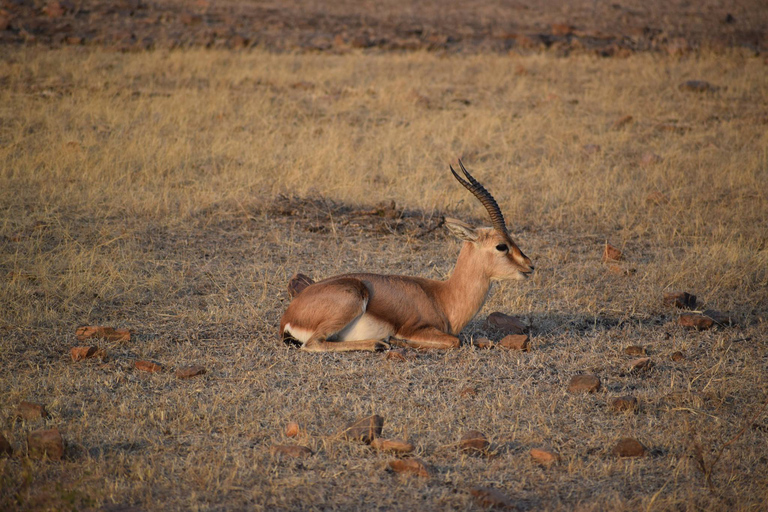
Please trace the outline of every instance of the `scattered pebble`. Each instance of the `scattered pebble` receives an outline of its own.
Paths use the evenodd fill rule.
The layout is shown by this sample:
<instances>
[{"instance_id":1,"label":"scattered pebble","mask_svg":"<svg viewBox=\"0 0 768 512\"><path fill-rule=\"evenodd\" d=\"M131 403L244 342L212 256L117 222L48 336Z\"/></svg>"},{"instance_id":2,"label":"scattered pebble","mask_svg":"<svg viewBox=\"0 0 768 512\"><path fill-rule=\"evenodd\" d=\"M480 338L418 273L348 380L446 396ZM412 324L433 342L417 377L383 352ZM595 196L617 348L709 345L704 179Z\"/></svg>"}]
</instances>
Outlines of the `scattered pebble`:
<instances>
[{"instance_id":1,"label":"scattered pebble","mask_svg":"<svg viewBox=\"0 0 768 512\"><path fill-rule=\"evenodd\" d=\"M102 338L111 341L130 341L131 337L131 332L127 329L115 329L111 327L99 326L82 326L77 328L76 333L77 340L83 341L95 338Z\"/></svg>"},{"instance_id":2,"label":"scattered pebble","mask_svg":"<svg viewBox=\"0 0 768 512\"><path fill-rule=\"evenodd\" d=\"M636 439L627 437L619 440L612 450L614 454L620 457L640 457L646 454L646 448L638 441Z\"/></svg>"},{"instance_id":3,"label":"scattered pebble","mask_svg":"<svg viewBox=\"0 0 768 512\"><path fill-rule=\"evenodd\" d=\"M606 242L604 247L603 258L602 258L604 262L613 261L619 261L623 259L623 255L621 251Z\"/></svg>"},{"instance_id":4,"label":"scattered pebble","mask_svg":"<svg viewBox=\"0 0 768 512\"><path fill-rule=\"evenodd\" d=\"M270 449L271 455L276 456L280 455L293 458L306 457L310 456L313 454L312 450L306 447L297 445L273 445Z\"/></svg>"},{"instance_id":5,"label":"scattered pebble","mask_svg":"<svg viewBox=\"0 0 768 512\"><path fill-rule=\"evenodd\" d=\"M628 355L635 356L642 356L646 355L647 352L645 348L641 346L631 345L633 346L628 346L624 349L624 353Z\"/></svg>"},{"instance_id":6,"label":"scattered pebble","mask_svg":"<svg viewBox=\"0 0 768 512\"><path fill-rule=\"evenodd\" d=\"M376 438L381 436L384 420L380 415L373 415L355 421L349 424L345 429L340 432L340 436L346 440L362 442L366 444L370 444Z\"/></svg>"},{"instance_id":7,"label":"scattered pebble","mask_svg":"<svg viewBox=\"0 0 768 512\"><path fill-rule=\"evenodd\" d=\"M551 23L551 31L553 35L558 36L567 36L573 34L575 27L569 24L563 23Z\"/></svg>"},{"instance_id":8,"label":"scattered pebble","mask_svg":"<svg viewBox=\"0 0 768 512\"><path fill-rule=\"evenodd\" d=\"M408 458L406 459L397 459L389 461L388 466L393 471L400 474L411 474L422 477L430 477L430 471L427 465L421 460L417 458Z\"/></svg>"},{"instance_id":9,"label":"scattered pebble","mask_svg":"<svg viewBox=\"0 0 768 512\"><path fill-rule=\"evenodd\" d=\"M46 454L50 460L60 460L64 452L64 446L62 437L58 429L47 429L37 430L30 433L27 438L28 448L30 458L43 458Z\"/></svg>"},{"instance_id":10,"label":"scattered pebble","mask_svg":"<svg viewBox=\"0 0 768 512\"><path fill-rule=\"evenodd\" d=\"M290 298L294 298L305 289L305 288L314 283L314 282L310 277L300 273L295 273L291 278L288 284L288 291Z\"/></svg>"},{"instance_id":11,"label":"scattered pebble","mask_svg":"<svg viewBox=\"0 0 768 512\"><path fill-rule=\"evenodd\" d=\"M106 356L106 352L102 349L95 346L79 346L71 348L70 352L72 361L79 361L91 358L100 357L98 358L104 359Z\"/></svg>"},{"instance_id":12,"label":"scattered pebble","mask_svg":"<svg viewBox=\"0 0 768 512\"><path fill-rule=\"evenodd\" d=\"M48 415L44 405L25 401L21 401L17 407L16 412L16 417L20 417L26 420L30 420L46 418Z\"/></svg>"},{"instance_id":13,"label":"scattered pebble","mask_svg":"<svg viewBox=\"0 0 768 512\"><path fill-rule=\"evenodd\" d=\"M616 412L635 411L638 406L638 401L636 397L629 395L618 397L612 400L610 406L612 410Z\"/></svg>"},{"instance_id":14,"label":"scattered pebble","mask_svg":"<svg viewBox=\"0 0 768 512\"><path fill-rule=\"evenodd\" d=\"M476 396L477 394L477 390L475 387L471 386L467 386L460 391L460 396L465 397Z\"/></svg>"},{"instance_id":15,"label":"scattered pebble","mask_svg":"<svg viewBox=\"0 0 768 512\"><path fill-rule=\"evenodd\" d=\"M570 381L568 387L568 391L572 393L593 393L599 391L601 386L600 380L597 376L590 374L575 375Z\"/></svg>"},{"instance_id":16,"label":"scattered pebble","mask_svg":"<svg viewBox=\"0 0 768 512\"><path fill-rule=\"evenodd\" d=\"M414 446L410 443L400 440L389 440L380 438L376 438L371 443L371 447L378 451L386 451L398 453L409 453L414 450Z\"/></svg>"},{"instance_id":17,"label":"scattered pebble","mask_svg":"<svg viewBox=\"0 0 768 512\"><path fill-rule=\"evenodd\" d=\"M630 362L629 369L636 372L649 369L654 365L649 357L639 358L634 360Z\"/></svg>"},{"instance_id":18,"label":"scattered pebble","mask_svg":"<svg viewBox=\"0 0 768 512\"><path fill-rule=\"evenodd\" d=\"M501 347L506 349L513 350L529 351L530 349L529 339L527 335L522 334L518 335L507 335L497 344Z\"/></svg>"},{"instance_id":19,"label":"scattered pebble","mask_svg":"<svg viewBox=\"0 0 768 512\"><path fill-rule=\"evenodd\" d=\"M706 316L696 313L684 313L686 314L681 314L678 321L680 326L690 329L705 330L710 328L715 324L714 320Z\"/></svg>"},{"instance_id":20,"label":"scattered pebble","mask_svg":"<svg viewBox=\"0 0 768 512\"><path fill-rule=\"evenodd\" d=\"M12 456L13 452L13 449L11 445L0 431L0 455Z\"/></svg>"},{"instance_id":21,"label":"scattered pebble","mask_svg":"<svg viewBox=\"0 0 768 512\"><path fill-rule=\"evenodd\" d=\"M489 315L486 320L486 325L487 327L501 331L506 334L524 334L527 329L526 325L518 318L499 312L494 312Z\"/></svg>"},{"instance_id":22,"label":"scattered pebble","mask_svg":"<svg viewBox=\"0 0 768 512\"><path fill-rule=\"evenodd\" d=\"M687 292L676 291L663 294L663 304L667 306L673 306L682 309L694 309L696 306L697 299L695 295L690 294Z\"/></svg>"},{"instance_id":23,"label":"scattered pebble","mask_svg":"<svg viewBox=\"0 0 768 512\"><path fill-rule=\"evenodd\" d=\"M486 437L482 432L475 430L469 430L463 434L459 444L461 452L482 452L490 445Z\"/></svg>"},{"instance_id":24,"label":"scattered pebble","mask_svg":"<svg viewBox=\"0 0 768 512\"><path fill-rule=\"evenodd\" d=\"M175 375L178 379L188 379L197 376L205 374L207 371L205 367L197 365L189 366L181 367L176 370Z\"/></svg>"},{"instance_id":25,"label":"scattered pebble","mask_svg":"<svg viewBox=\"0 0 768 512\"><path fill-rule=\"evenodd\" d=\"M286 424L285 429L285 435L292 438L298 436L300 431L300 428L297 422L290 422Z\"/></svg>"},{"instance_id":26,"label":"scattered pebble","mask_svg":"<svg viewBox=\"0 0 768 512\"><path fill-rule=\"evenodd\" d=\"M531 459L536 462L543 465L548 466L552 465L558 462L560 458L558 454L549 450L536 448L530 450Z\"/></svg>"},{"instance_id":27,"label":"scattered pebble","mask_svg":"<svg viewBox=\"0 0 768 512\"><path fill-rule=\"evenodd\" d=\"M679 362L685 359L685 358L684 354L680 351L675 351L671 356L671 360L675 362Z\"/></svg>"},{"instance_id":28,"label":"scattered pebble","mask_svg":"<svg viewBox=\"0 0 768 512\"><path fill-rule=\"evenodd\" d=\"M152 373L161 372L163 371L163 366L157 363L151 361L141 360L136 360L134 363L135 368L139 370Z\"/></svg>"},{"instance_id":29,"label":"scattered pebble","mask_svg":"<svg viewBox=\"0 0 768 512\"><path fill-rule=\"evenodd\" d=\"M484 508L514 509L515 507L510 498L500 491L496 489L487 487L478 486L470 489L470 492L476 499L479 505Z\"/></svg>"},{"instance_id":30,"label":"scattered pebble","mask_svg":"<svg viewBox=\"0 0 768 512\"><path fill-rule=\"evenodd\" d=\"M703 315L712 319L716 323L722 326L733 325L732 318L728 315L718 311L710 309L703 311Z\"/></svg>"},{"instance_id":31,"label":"scattered pebble","mask_svg":"<svg viewBox=\"0 0 768 512\"><path fill-rule=\"evenodd\" d=\"M482 338L477 338L472 340L472 344L475 348L482 349L490 349L493 347L493 343L489 339L485 337L480 337Z\"/></svg>"}]
</instances>

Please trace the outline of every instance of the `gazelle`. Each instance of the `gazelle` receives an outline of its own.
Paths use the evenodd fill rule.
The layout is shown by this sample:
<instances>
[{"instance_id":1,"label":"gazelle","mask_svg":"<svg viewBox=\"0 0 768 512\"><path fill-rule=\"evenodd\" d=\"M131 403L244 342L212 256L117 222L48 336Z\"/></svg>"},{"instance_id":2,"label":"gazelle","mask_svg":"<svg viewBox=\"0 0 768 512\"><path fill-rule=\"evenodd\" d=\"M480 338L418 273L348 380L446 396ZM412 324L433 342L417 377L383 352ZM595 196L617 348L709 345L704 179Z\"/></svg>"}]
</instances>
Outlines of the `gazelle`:
<instances>
[{"instance_id":1,"label":"gazelle","mask_svg":"<svg viewBox=\"0 0 768 512\"><path fill-rule=\"evenodd\" d=\"M445 282L418 277L364 273L346 274L329 278L309 285L294 298L281 319L279 334L286 343L300 343L303 350L319 352L327 351L378 350L389 349L388 340L393 337L417 349L447 349L459 347L458 334L481 309L493 280L524 279L534 270L531 260L524 255L508 233L502 213L492 195L467 171L459 160L464 179L450 166L453 176L481 202L488 212L492 224L491 228L475 228L457 219L445 218L445 224L453 234L464 241L452 274Z\"/></svg>"}]
</instances>

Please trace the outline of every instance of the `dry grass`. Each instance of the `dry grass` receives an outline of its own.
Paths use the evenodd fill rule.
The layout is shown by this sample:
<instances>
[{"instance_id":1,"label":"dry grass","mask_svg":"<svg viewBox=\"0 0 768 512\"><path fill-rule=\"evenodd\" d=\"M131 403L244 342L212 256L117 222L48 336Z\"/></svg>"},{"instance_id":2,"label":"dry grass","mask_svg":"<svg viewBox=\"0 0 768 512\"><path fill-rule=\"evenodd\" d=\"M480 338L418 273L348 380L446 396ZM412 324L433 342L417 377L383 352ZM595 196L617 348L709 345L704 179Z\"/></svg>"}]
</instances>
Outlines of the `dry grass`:
<instances>
[{"instance_id":1,"label":"dry grass","mask_svg":"<svg viewBox=\"0 0 768 512\"><path fill-rule=\"evenodd\" d=\"M640 54L625 60L494 56L444 57L428 54L317 56L193 51L128 54L24 49L5 52L0 61L0 416L3 432L21 456L0 459L0 508L49 509L134 505L142 509L466 509L476 505L468 491L474 484L500 488L522 509L571 510L759 510L768 496L768 420L764 412L726 449L712 472L712 490L697 463L695 445L708 465L763 404L768 389L766 319L768 311L768 130L768 82L763 61L736 53L679 60ZM457 155L494 192L520 245L536 263L537 276L524 284L501 284L464 337L487 335L481 319L495 309L522 316L532 324L532 352L521 354L463 348L398 364L370 354L310 355L290 350L276 340L276 325L286 302L285 282L297 270L319 277L357 269L445 278L459 247L439 230L422 236L418 231L444 212L467 219L482 219L480 208L446 174ZM348 421L371 412L385 416L385 436L408 438L435 473L428 479L398 477L385 472L387 457L330 436ZM63 463L39 462L23 458L25 433L41 425L13 420L13 408L21 399L45 403L69 445ZM679 329L675 312L661 306L661 293L674 289L691 290L709 307L732 313L738 326L699 333ZM68 353L80 323L132 328L137 334L130 343L101 343L110 355L109 361L70 363ZM306 429L298 441L317 453L302 462L274 460L268 453L289 420ZM197 362L210 371L191 382L132 369L136 358L156 359L171 368ZM484 430L493 445L491 457L462 456L455 447L463 429ZM413 212L404 228L354 211L392 200ZM564 392L569 377L586 369L601 375L605 390L584 398ZM609 453L613 442L624 435L637 436L652 452L644 459L618 460ZM641 375L628 372L624 346L649 345L656 367ZM624 250L626 275L614 275L599 261L605 239ZM551 446L563 455L562 464L546 471L529 461L529 449ZM638 414L612 414L607 405L611 397L629 392L641 400ZM680 91L677 84L687 79L706 79L721 88L707 95ZM639 164L647 150L664 158L650 167ZM634 121L618 131L610 125L625 114ZM470 384L479 390L473 398L458 393ZM677 349L687 356L677 364L668 358ZM664 122L679 125L677 132L657 129ZM601 145L597 154L586 154L584 144Z\"/></svg>"}]
</instances>

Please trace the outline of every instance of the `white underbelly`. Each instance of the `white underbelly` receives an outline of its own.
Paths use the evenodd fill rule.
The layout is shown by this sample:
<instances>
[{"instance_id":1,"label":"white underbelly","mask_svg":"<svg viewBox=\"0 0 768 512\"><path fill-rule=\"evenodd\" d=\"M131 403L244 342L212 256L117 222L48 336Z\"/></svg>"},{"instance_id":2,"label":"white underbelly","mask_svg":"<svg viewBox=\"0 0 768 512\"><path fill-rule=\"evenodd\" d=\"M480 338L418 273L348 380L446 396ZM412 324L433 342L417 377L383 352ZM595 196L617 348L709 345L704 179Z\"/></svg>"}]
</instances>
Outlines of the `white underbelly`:
<instances>
[{"instance_id":1,"label":"white underbelly","mask_svg":"<svg viewBox=\"0 0 768 512\"><path fill-rule=\"evenodd\" d=\"M395 333L392 327L389 323L377 319L368 314L364 314L349 324L332 339L340 341L365 340L382 340L387 339Z\"/></svg>"}]
</instances>

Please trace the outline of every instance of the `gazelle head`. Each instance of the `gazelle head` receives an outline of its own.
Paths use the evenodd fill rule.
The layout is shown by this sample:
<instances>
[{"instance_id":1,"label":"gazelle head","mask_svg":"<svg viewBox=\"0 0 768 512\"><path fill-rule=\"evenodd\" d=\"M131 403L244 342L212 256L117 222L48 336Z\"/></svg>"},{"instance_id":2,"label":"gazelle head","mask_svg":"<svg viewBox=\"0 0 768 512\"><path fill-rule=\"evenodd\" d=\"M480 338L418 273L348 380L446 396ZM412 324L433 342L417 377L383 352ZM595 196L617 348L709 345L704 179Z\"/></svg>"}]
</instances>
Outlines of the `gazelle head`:
<instances>
[{"instance_id":1,"label":"gazelle head","mask_svg":"<svg viewBox=\"0 0 768 512\"><path fill-rule=\"evenodd\" d=\"M533 272L534 268L531 261L520 249L508 233L503 216L497 203L491 194L470 174L459 159L459 164L466 180L461 177L451 166L450 168L455 178L481 202L488 212L492 224L491 228L476 228L459 220L451 218L445 218L446 227L457 237L467 242L471 251L471 256L484 271L487 277L494 280L518 279L524 279Z\"/></svg>"}]
</instances>

